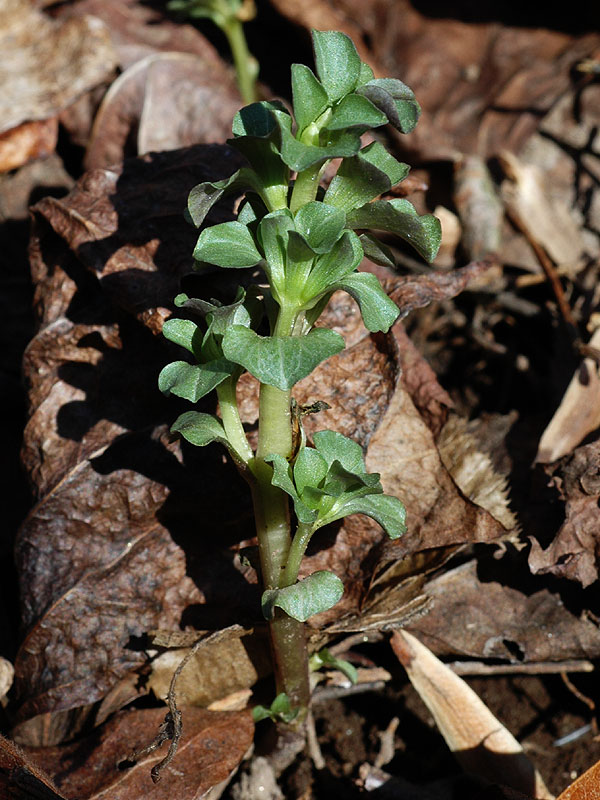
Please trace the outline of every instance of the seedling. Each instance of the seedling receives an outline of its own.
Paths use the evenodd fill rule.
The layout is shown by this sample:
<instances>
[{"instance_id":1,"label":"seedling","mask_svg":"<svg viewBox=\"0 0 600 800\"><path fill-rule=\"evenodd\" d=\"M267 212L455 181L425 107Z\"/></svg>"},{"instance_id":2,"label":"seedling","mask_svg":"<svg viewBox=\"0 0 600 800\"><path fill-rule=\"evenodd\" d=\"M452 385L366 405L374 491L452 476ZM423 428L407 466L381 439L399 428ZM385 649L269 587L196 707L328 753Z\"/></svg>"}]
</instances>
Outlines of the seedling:
<instances>
[{"instance_id":1,"label":"seedling","mask_svg":"<svg viewBox=\"0 0 600 800\"><path fill-rule=\"evenodd\" d=\"M357 271L365 252L375 262L389 265L394 256L370 231L392 232L411 244L427 260L434 258L440 243L440 224L432 215L420 216L406 199L377 199L408 175L409 167L395 159L378 140L362 147L361 134L389 123L405 134L413 130L421 111L412 91L398 79L376 79L368 65L362 62L351 40L343 33L312 31L317 75L304 65L292 65L293 116L281 102L255 102L235 114L231 143L249 162L225 181L198 184L189 195L189 219L199 228L213 204L226 194L243 195L236 220L203 229L193 253L199 270L204 262L226 269L259 269L265 281L242 288L229 305L179 294L174 304L200 317L199 323L186 319L168 319L163 335L186 349L193 361L175 361L161 370L159 389L195 403L215 389L221 417L193 410L181 415L170 429L197 446L218 442L225 446L250 487L253 499L263 587L262 610L270 629L278 698L264 716L288 720L304 718L310 698L309 669L304 623L309 617L332 607L343 594L342 580L330 571L318 571L298 581L300 565L309 542L318 529L354 513L366 514L378 522L393 540L405 531L405 510L399 499L384 494L379 475L367 473L360 445L333 430L318 431L309 443L302 427L302 417L292 400L292 388L320 363L344 349L344 339L333 330L315 325L334 291L345 290L357 301L367 330L387 332L400 313L373 274ZM260 382L259 431L256 452L251 448L237 410L236 383L245 369ZM326 191L319 185L323 169L332 158L342 158L341 165Z\"/></svg>"}]
</instances>

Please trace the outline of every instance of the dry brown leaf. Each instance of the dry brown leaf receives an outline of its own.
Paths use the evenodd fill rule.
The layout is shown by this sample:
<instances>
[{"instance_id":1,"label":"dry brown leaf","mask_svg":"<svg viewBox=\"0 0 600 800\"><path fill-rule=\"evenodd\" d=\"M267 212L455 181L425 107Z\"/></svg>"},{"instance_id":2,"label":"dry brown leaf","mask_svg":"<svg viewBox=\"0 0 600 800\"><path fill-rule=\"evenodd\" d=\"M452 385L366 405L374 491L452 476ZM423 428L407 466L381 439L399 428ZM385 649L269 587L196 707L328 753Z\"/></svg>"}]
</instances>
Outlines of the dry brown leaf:
<instances>
[{"instance_id":1,"label":"dry brown leaf","mask_svg":"<svg viewBox=\"0 0 600 800\"><path fill-rule=\"evenodd\" d=\"M406 626L428 647L441 657L459 653L461 658L498 659L516 664L532 662L557 662L573 659L594 659L600 654L600 632L594 623L584 617L579 618L565 607L560 595L533 583L523 559L510 551L499 561L490 556L470 561L434 577L427 585L425 593L431 604L431 613ZM506 585L508 575L512 585Z\"/></svg>"},{"instance_id":2,"label":"dry brown leaf","mask_svg":"<svg viewBox=\"0 0 600 800\"><path fill-rule=\"evenodd\" d=\"M501 187L501 193L508 213L517 223L519 228L526 230L528 239L535 242L544 249L563 274L574 277L583 265L584 246L581 236L579 224L573 218L566 200L551 199L545 186L543 172L536 166L525 163L508 151L503 151L501 155L501 163L507 176Z\"/></svg>"},{"instance_id":3,"label":"dry brown leaf","mask_svg":"<svg viewBox=\"0 0 600 800\"><path fill-rule=\"evenodd\" d=\"M566 502L566 519L550 545L544 551L537 540L531 538L531 551L529 557L529 565L534 574L552 574L556 576L578 581L585 588L598 580L598 562L600 546L600 513L598 505L600 494L600 442L596 442L579 447L559 470L561 493Z\"/></svg>"},{"instance_id":4,"label":"dry brown leaf","mask_svg":"<svg viewBox=\"0 0 600 800\"><path fill-rule=\"evenodd\" d=\"M591 433L600 427L600 368L593 358L584 358L574 375L553 417L541 436L535 461L541 463L551 463L569 454ZM600 327L590 339L589 346L600 350Z\"/></svg>"},{"instance_id":5,"label":"dry brown leaf","mask_svg":"<svg viewBox=\"0 0 600 800\"><path fill-rule=\"evenodd\" d=\"M34 756L33 758L12 741L0 735L0 796L5 800L32 800L32 798L44 798L44 800L64 800L52 780L38 765Z\"/></svg>"},{"instance_id":6,"label":"dry brown leaf","mask_svg":"<svg viewBox=\"0 0 600 800\"><path fill-rule=\"evenodd\" d=\"M55 151L58 135L58 118L47 119L49 120L26 122L12 129L0 134L0 172L6 172L17 168L32 160L49 156Z\"/></svg>"},{"instance_id":7,"label":"dry brown leaf","mask_svg":"<svg viewBox=\"0 0 600 800\"><path fill-rule=\"evenodd\" d=\"M55 775L61 792L70 797L76 797L80 800L98 800L106 798L113 800L137 800L144 797L153 800L190 800L202 796L214 786L227 779L240 762L251 744L254 726L249 712L214 712L193 708L182 708L183 732L175 758L164 770L160 782L152 783L149 770L166 755L166 746L142 758L135 765L120 766L132 753L149 745L166 715L164 709L147 709L120 713L88 738L65 746L40 750L35 753L39 761L49 773Z\"/></svg>"},{"instance_id":8,"label":"dry brown leaf","mask_svg":"<svg viewBox=\"0 0 600 800\"><path fill-rule=\"evenodd\" d=\"M553 800L554 796L548 790L541 776L535 768L516 739L496 718L466 682L453 672L416 638L405 631L396 631L392 634L391 643L394 652L405 669L413 686L431 713L448 746L464 769L496 783L503 784L541 800Z\"/></svg>"},{"instance_id":9,"label":"dry brown leaf","mask_svg":"<svg viewBox=\"0 0 600 800\"><path fill-rule=\"evenodd\" d=\"M566 789L558 796L557 800L599 800L600 796L600 762L598 762L580 776Z\"/></svg>"},{"instance_id":10,"label":"dry brown leaf","mask_svg":"<svg viewBox=\"0 0 600 800\"><path fill-rule=\"evenodd\" d=\"M106 26L97 18L86 16L55 21L35 9L29 0L5 0L0 11L0 83L3 87L0 103L0 134L30 120L46 120L55 116L81 95L110 77L116 65L116 56Z\"/></svg>"},{"instance_id":11,"label":"dry brown leaf","mask_svg":"<svg viewBox=\"0 0 600 800\"><path fill-rule=\"evenodd\" d=\"M132 65L113 83L103 99L95 119L85 159L86 169L101 168L121 162L125 156L141 154L153 151L171 150L200 143L224 141L231 133L231 120L241 103L233 77L225 65L194 54L174 52L162 52L149 55ZM138 143L135 152L130 152L132 135Z\"/></svg>"}]
</instances>

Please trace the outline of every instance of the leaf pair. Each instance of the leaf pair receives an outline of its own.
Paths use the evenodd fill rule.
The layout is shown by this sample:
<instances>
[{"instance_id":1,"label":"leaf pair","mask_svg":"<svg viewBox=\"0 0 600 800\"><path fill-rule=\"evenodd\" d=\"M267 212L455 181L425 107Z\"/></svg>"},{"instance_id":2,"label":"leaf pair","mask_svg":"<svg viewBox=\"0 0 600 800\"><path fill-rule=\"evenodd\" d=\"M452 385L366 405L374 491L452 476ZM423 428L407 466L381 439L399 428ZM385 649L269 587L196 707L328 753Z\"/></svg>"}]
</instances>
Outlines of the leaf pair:
<instances>
[{"instance_id":1,"label":"leaf pair","mask_svg":"<svg viewBox=\"0 0 600 800\"><path fill-rule=\"evenodd\" d=\"M273 472L272 484L282 489L292 498L296 515L300 523L309 527L311 536L318 528L354 513L362 513L376 520L384 529L390 538L398 538L405 530L405 510L400 500L384 494L378 474L367 473L361 448L356 442L334 431L321 431L314 434L314 447L305 447L300 450L292 467L282 456L272 455L266 460L272 462Z\"/></svg>"}]
</instances>

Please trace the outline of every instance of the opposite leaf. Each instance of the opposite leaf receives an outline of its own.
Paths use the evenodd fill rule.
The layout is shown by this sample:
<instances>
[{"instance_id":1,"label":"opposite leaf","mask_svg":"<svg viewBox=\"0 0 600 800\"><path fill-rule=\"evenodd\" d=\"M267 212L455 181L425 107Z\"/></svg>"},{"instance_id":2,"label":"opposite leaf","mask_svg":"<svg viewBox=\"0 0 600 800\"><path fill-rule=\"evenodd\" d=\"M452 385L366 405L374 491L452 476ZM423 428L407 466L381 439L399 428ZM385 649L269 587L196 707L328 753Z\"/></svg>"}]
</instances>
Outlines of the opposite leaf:
<instances>
[{"instance_id":1,"label":"opposite leaf","mask_svg":"<svg viewBox=\"0 0 600 800\"><path fill-rule=\"evenodd\" d=\"M323 328L315 328L303 337L263 337L246 327L234 325L226 333L223 339L223 354L230 360L242 366L262 383L270 385L285 391L292 388L294 384L311 373L318 364L343 350L345 346L343 337L331 330Z\"/></svg>"},{"instance_id":2,"label":"opposite leaf","mask_svg":"<svg viewBox=\"0 0 600 800\"><path fill-rule=\"evenodd\" d=\"M189 411L179 416L175 422L171 427L171 432L175 433L179 433L188 441L192 444L198 446L204 446L214 441L219 441L225 444L229 447L229 442L227 438L222 424L215 416L205 413L193 411Z\"/></svg>"},{"instance_id":3,"label":"opposite leaf","mask_svg":"<svg viewBox=\"0 0 600 800\"><path fill-rule=\"evenodd\" d=\"M355 299L359 306L364 323L367 329L372 332L382 331L387 332L398 318L400 311L394 302L385 294L377 277L371 273L355 273L348 275L331 287L333 289L340 289L345 291Z\"/></svg>"},{"instance_id":4,"label":"opposite leaf","mask_svg":"<svg viewBox=\"0 0 600 800\"><path fill-rule=\"evenodd\" d=\"M332 103L337 101L353 91L359 82L362 64L360 58L352 41L347 35L336 31L319 31L313 30L312 35L315 60L317 73Z\"/></svg>"},{"instance_id":5,"label":"opposite leaf","mask_svg":"<svg viewBox=\"0 0 600 800\"><path fill-rule=\"evenodd\" d=\"M255 245L252 235L246 226L236 221L232 221L215 225L204 230L199 237L194 253L194 259L227 268L245 268L254 266L260 262L262 258Z\"/></svg>"},{"instance_id":6,"label":"opposite leaf","mask_svg":"<svg viewBox=\"0 0 600 800\"><path fill-rule=\"evenodd\" d=\"M272 619L275 607L280 607L291 617L299 621L304 622L313 615L332 608L341 598L343 594L343 582L334 574L324 570L313 573L294 585L279 589L268 589L263 594L261 603L263 614L266 619Z\"/></svg>"},{"instance_id":7,"label":"opposite leaf","mask_svg":"<svg viewBox=\"0 0 600 800\"><path fill-rule=\"evenodd\" d=\"M165 394L172 394L195 403L223 382L226 378L230 377L237 367L234 363L225 359L216 359L205 364L195 365L180 361L173 362L164 367L159 376L159 390Z\"/></svg>"}]
</instances>

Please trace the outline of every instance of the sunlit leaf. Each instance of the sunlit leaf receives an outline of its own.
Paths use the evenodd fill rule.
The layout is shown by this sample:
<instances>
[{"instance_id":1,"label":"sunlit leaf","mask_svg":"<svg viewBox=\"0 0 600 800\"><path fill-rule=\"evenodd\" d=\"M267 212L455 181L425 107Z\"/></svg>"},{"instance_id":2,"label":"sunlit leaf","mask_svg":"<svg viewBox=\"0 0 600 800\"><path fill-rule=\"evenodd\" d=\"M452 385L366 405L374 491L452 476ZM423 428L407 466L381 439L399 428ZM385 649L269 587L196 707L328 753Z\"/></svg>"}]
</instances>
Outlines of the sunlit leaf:
<instances>
[{"instance_id":1,"label":"sunlit leaf","mask_svg":"<svg viewBox=\"0 0 600 800\"><path fill-rule=\"evenodd\" d=\"M254 266L260 261L262 257L255 245L252 235L246 226L236 221L232 221L215 225L206 229L201 233L194 251L194 258L198 261L202 261L222 267L231 268L244 268Z\"/></svg>"},{"instance_id":2,"label":"sunlit leaf","mask_svg":"<svg viewBox=\"0 0 600 800\"><path fill-rule=\"evenodd\" d=\"M329 252L341 236L345 226L346 215L342 210L326 203L315 201L306 204L299 209L294 220L297 232L302 235L314 253L321 254Z\"/></svg>"},{"instance_id":3,"label":"sunlit leaf","mask_svg":"<svg viewBox=\"0 0 600 800\"><path fill-rule=\"evenodd\" d=\"M160 373L158 382L160 391L166 394L172 394L195 403L204 396L214 389L234 372L237 367L234 363L225 359L216 359L205 364L195 365L182 361L173 362L164 367Z\"/></svg>"},{"instance_id":4,"label":"sunlit leaf","mask_svg":"<svg viewBox=\"0 0 600 800\"><path fill-rule=\"evenodd\" d=\"M317 74L323 85L331 102L337 101L354 90L361 76L362 62L351 39L345 34L335 31L313 31L312 36Z\"/></svg>"},{"instance_id":5,"label":"sunlit leaf","mask_svg":"<svg viewBox=\"0 0 600 800\"><path fill-rule=\"evenodd\" d=\"M189 411L179 416L171 428L171 432L175 433L179 433L188 441L192 444L198 446L204 446L214 441L218 441L230 446L222 424L219 419L212 415L201 412L193 411Z\"/></svg>"},{"instance_id":6,"label":"sunlit leaf","mask_svg":"<svg viewBox=\"0 0 600 800\"><path fill-rule=\"evenodd\" d=\"M291 76L294 114L299 134L324 111L329 103L327 93L310 68L301 64L293 64L291 68Z\"/></svg>"},{"instance_id":7,"label":"sunlit leaf","mask_svg":"<svg viewBox=\"0 0 600 800\"><path fill-rule=\"evenodd\" d=\"M420 116L421 110L412 90L398 79L383 78L385 79L374 79L359 87L356 91L367 98L386 115L390 123L397 129L403 133L410 133L415 127Z\"/></svg>"},{"instance_id":8,"label":"sunlit leaf","mask_svg":"<svg viewBox=\"0 0 600 800\"><path fill-rule=\"evenodd\" d=\"M162 331L163 335L169 340L185 348L191 353L195 355L199 354L202 341L203 333L194 322L189 320L173 318L165 321Z\"/></svg>"},{"instance_id":9,"label":"sunlit leaf","mask_svg":"<svg viewBox=\"0 0 600 800\"><path fill-rule=\"evenodd\" d=\"M351 128L359 128L364 131L387 124L388 120L386 114L379 110L367 97L357 94L349 94L343 98L335 108L331 117L325 127L329 130L341 130Z\"/></svg>"},{"instance_id":10,"label":"sunlit leaf","mask_svg":"<svg viewBox=\"0 0 600 800\"><path fill-rule=\"evenodd\" d=\"M358 303L364 323L368 330L375 332L379 331L387 332L398 318L400 311L396 305L383 290L377 277L371 273L361 272L351 274L336 282L334 288L343 290L350 294Z\"/></svg>"},{"instance_id":11,"label":"sunlit leaf","mask_svg":"<svg viewBox=\"0 0 600 800\"><path fill-rule=\"evenodd\" d=\"M272 619L275 607L280 607L292 618L303 622L313 615L329 609L335 605L341 598L343 594L343 582L333 573L324 570L313 573L292 586L279 589L266 590L263 594L261 602L263 613L266 619Z\"/></svg>"}]
</instances>

